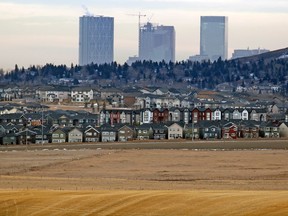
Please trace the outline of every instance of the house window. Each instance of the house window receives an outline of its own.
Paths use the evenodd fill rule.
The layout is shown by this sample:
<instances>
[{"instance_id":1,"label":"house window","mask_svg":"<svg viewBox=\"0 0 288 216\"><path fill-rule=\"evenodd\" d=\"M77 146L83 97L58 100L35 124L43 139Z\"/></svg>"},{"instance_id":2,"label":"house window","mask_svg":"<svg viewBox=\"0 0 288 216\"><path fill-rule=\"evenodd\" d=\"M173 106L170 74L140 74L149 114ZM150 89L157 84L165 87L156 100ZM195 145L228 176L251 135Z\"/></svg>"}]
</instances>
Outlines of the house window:
<instances>
[{"instance_id":1,"label":"house window","mask_svg":"<svg viewBox=\"0 0 288 216\"><path fill-rule=\"evenodd\" d=\"M54 138L58 138L59 136L59 134L53 134L52 137Z\"/></svg>"},{"instance_id":2,"label":"house window","mask_svg":"<svg viewBox=\"0 0 288 216\"><path fill-rule=\"evenodd\" d=\"M91 132L87 132L86 135L88 136L92 136L92 133Z\"/></svg>"}]
</instances>

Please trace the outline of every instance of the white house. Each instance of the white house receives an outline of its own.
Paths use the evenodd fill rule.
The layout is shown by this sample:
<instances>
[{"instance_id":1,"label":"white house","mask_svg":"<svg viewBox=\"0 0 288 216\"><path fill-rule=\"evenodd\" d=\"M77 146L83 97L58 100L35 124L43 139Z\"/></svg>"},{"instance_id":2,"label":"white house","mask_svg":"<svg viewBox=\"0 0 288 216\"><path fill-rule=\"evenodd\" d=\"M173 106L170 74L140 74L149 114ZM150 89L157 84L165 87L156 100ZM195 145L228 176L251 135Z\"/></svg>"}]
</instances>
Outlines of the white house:
<instances>
[{"instance_id":1,"label":"white house","mask_svg":"<svg viewBox=\"0 0 288 216\"><path fill-rule=\"evenodd\" d=\"M221 119L221 114L222 116L221 111L221 110L217 108L218 109L215 109L212 113L212 121L222 120Z\"/></svg>"},{"instance_id":2,"label":"white house","mask_svg":"<svg viewBox=\"0 0 288 216\"><path fill-rule=\"evenodd\" d=\"M150 109L146 109L142 111L141 114L141 124L150 123L152 123L153 119L153 113Z\"/></svg>"},{"instance_id":3,"label":"white house","mask_svg":"<svg viewBox=\"0 0 288 216\"><path fill-rule=\"evenodd\" d=\"M81 103L86 102L90 102L93 98L93 89L89 88L84 88L76 87L78 88L74 88L71 92L71 101L74 102L79 102Z\"/></svg>"},{"instance_id":4,"label":"white house","mask_svg":"<svg viewBox=\"0 0 288 216\"><path fill-rule=\"evenodd\" d=\"M247 110L248 109L244 109L242 112L242 120L249 120L249 114Z\"/></svg>"}]
</instances>

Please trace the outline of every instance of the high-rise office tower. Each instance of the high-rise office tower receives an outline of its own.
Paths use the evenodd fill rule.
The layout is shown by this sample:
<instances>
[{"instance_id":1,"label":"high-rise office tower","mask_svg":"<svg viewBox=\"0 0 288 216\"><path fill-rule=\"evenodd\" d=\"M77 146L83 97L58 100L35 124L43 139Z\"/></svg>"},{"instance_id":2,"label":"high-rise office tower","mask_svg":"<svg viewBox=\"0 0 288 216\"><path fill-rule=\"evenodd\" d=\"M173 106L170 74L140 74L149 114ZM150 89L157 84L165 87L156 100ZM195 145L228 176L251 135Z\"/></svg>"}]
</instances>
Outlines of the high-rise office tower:
<instances>
[{"instance_id":1,"label":"high-rise office tower","mask_svg":"<svg viewBox=\"0 0 288 216\"><path fill-rule=\"evenodd\" d=\"M202 56L206 56L212 61L216 61L220 56L222 60L228 59L228 17L220 16L201 16L200 43L200 55Z\"/></svg>"},{"instance_id":2,"label":"high-rise office tower","mask_svg":"<svg viewBox=\"0 0 288 216\"><path fill-rule=\"evenodd\" d=\"M175 60L175 31L173 26L156 26L149 22L142 26L139 31L140 36L139 37L139 60L150 60L158 62L161 61L170 62L170 61L174 62Z\"/></svg>"},{"instance_id":3,"label":"high-rise office tower","mask_svg":"<svg viewBox=\"0 0 288 216\"><path fill-rule=\"evenodd\" d=\"M100 64L113 62L114 50L114 18L110 17L98 16L94 16L90 15L88 16L84 16L80 17L79 22L79 65L86 65L91 63L95 63Z\"/></svg>"}]
</instances>

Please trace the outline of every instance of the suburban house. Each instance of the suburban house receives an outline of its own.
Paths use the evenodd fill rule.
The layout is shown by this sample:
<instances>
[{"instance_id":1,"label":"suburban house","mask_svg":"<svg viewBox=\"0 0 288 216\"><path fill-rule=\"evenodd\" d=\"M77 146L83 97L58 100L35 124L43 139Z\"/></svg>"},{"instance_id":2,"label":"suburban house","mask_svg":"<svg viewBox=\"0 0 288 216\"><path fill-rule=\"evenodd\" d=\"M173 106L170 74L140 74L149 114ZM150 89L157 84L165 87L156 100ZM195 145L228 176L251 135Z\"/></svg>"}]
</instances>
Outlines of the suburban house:
<instances>
[{"instance_id":1,"label":"suburban house","mask_svg":"<svg viewBox=\"0 0 288 216\"><path fill-rule=\"evenodd\" d=\"M202 121L199 123L200 129L200 138L203 139L217 139L221 138L221 128L217 125L219 124L209 121Z\"/></svg>"},{"instance_id":2,"label":"suburban house","mask_svg":"<svg viewBox=\"0 0 288 216\"><path fill-rule=\"evenodd\" d=\"M18 138L17 143L20 144L30 144L35 143L35 138L36 132L33 131L27 128L26 129L17 133L16 134L17 140Z\"/></svg>"},{"instance_id":3,"label":"suburban house","mask_svg":"<svg viewBox=\"0 0 288 216\"><path fill-rule=\"evenodd\" d=\"M212 109L212 121L220 121L222 118L221 119L222 115L221 110L218 108L214 109Z\"/></svg>"},{"instance_id":4,"label":"suburban house","mask_svg":"<svg viewBox=\"0 0 288 216\"><path fill-rule=\"evenodd\" d=\"M183 128L180 124L176 123L172 123L169 127L168 125L168 139L179 139L181 138L182 140L183 136Z\"/></svg>"},{"instance_id":5,"label":"suburban house","mask_svg":"<svg viewBox=\"0 0 288 216\"><path fill-rule=\"evenodd\" d=\"M33 130L36 132L35 137L35 144L42 144L46 143L46 144L50 142L50 138L51 138L50 136L49 129L48 129L44 127L42 127L44 128L41 127L37 128L37 130L35 129Z\"/></svg>"},{"instance_id":6,"label":"suburban house","mask_svg":"<svg viewBox=\"0 0 288 216\"><path fill-rule=\"evenodd\" d=\"M184 127L184 135L185 139L199 139L200 137L200 129L198 124L190 123L188 125L187 123Z\"/></svg>"},{"instance_id":7,"label":"suburban house","mask_svg":"<svg viewBox=\"0 0 288 216\"><path fill-rule=\"evenodd\" d=\"M87 142L99 142L100 140L100 131L94 127L92 126L88 126L84 132L84 141Z\"/></svg>"},{"instance_id":8,"label":"suburban house","mask_svg":"<svg viewBox=\"0 0 288 216\"><path fill-rule=\"evenodd\" d=\"M150 108L145 108L147 109L143 109L140 111L141 115L141 123L143 124L152 123L153 119L153 113Z\"/></svg>"},{"instance_id":9,"label":"suburban house","mask_svg":"<svg viewBox=\"0 0 288 216\"><path fill-rule=\"evenodd\" d=\"M183 119L182 114L182 110L179 108L173 108L169 109L169 121L174 122L178 122L182 120Z\"/></svg>"},{"instance_id":10,"label":"suburban house","mask_svg":"<svg viewBox=\"0 0 288 216\"><path fill-rule=\"evenodd\" d=\"M116 141L117 130L113 127L109 125L105 125L101 127L101 141L104 142L112 142Z\"/></svg>"},{"instance_id":11,"label":"suburban house","mask_svg":"<svg viewBox=\"0 0 288 216\"><path fill-rule=\"evenodd\" d=\"M263 122L263 124L262 122L260 126L259 135L260 137L271 138L278 138L280 137L280 133L279 128L277 124L272 122Z\"/></svg>"},{"instance_id":12,"label":"suburban house","mask_svg":"<svg viewBox=\"0 0 288 216\"><path fill-rule=\"evenodd\" d=\"M239 135L237 135L241 138L258 138L259 136L259 127L254 123L252 122L254 121L242 121L239 126Z\"/></svg>"},{"instance_id":13,"label":"suburban house","mask_svg":"<svg viewBox=\"0 0 288 216\"><path fill-rule=\"evenodd\" d=\"M151 138L152 138L153 132L153 130L151 124L143 124L141 125L140 125L136 127L135 126L136 134L136 139L141 140L147 140Z\"/></svg>"},{"instance_id":14,"label":"suburban house","mask_svg":"<svg viewBox=\"0 0 288 216\"><path fill-rule=\"evenodd\" d=\"M17 138L15 134L13 133L9 134L2 134L0 138L0 141L1 145L10 145L17 144Z\"/></svg>"},{"instance_id":15,"label":"suburban house","mask_svg":"<svg viewBox=\"0 0 288 216\"><path fill-rule=\"evenodd\" d=\"M69 129L65 128L56 128L52 133L52 143L63 143L67 142L68 138L67 133L68 131L67 130Z\"/></svg>"},{"instance_id":16,"label":"suburban house","mask_svg":"<svg viewBox=\"0 0 288 216\"><path fill-rule=\"evenodd\" d=\"M153 139L158 139L156 140L160 139L158 140L163 139L167 139L168 131L167 127L163 124L154 124L152 125L153 135Z\"/></svg>"},{"instance_id":17,"label":"suburban house","mask_svg":"<svg viewBox=\"0 0 288 216\"><path fill-rule=\"evenodd\" d=\"M51 102L49 103L58 102L68 101L70 98L70 90L68 87L64 86L49 86L45 87L42 87L37 90L36 89L36 94L41 101L44 102Z\"/></svg>"},{"instance_id":18,"label":"suburban house","mask_svg":"<svg viewBox=\"0 0 288 216\"><path fill-rule=\"evenodd\" d=\"M89 88L81 87L77 87L73 89L72 88L71 95L71 101L74 102L82 103L89 102L93 99L94 95L93 89Z\"/></svg>"},{"instance_id":19,"label":"suburban house","mask_svg":"<svg viewBox=\"0 0 288 216\"><path fill-rule=\"evenodd\" d=\"M161 123L168 122L169 118L169 110L167 109L156 109L158 108L155 109L151 112L153 112L153 123Z\"/></svg>"},{"instance_id":20,"label":"suburban house","mask_svg":"<svg viewBox=\"0 0 288 216\"><path fill-rule=\"evenodd\" d=\"M78 128L75 128L71 129L68 133L68 141L69 143L73 143L75 142L79 143L83 142L83 132Z\"/></svg>"},{"instance_id":21,"label":"suburban house","mask_svg":"<svg viewBox=\"0 0 288 216\"><path fill-rule=\"evenodd\" d=\"M282 122L284 123L280 124L279 129L280 137L288 137L288 122Z\"/></svg>"},{"instance_id":22,"label":"suburban house","mask_svg":"<svg viewBox=\"0 0 288 216\"><path fill-rule=\"evenodd\" d=\"M229 122L225 124L222 127L222 138L227 139L237 139L238 133L238 128L236 124L231 122Z\"/></svg>"},{"instance_id":23,"label":"suburban house","mask_svg":"<svg viewBox=\"0 0 288 216\"><path fill-rule=\"evenodd\" d=\"M124 126L119 126L118 129L118 134L117 132L118 140L119 141L126 141L133 140L134 136L134 132L133 128L127 125L122 125Z\"/></svg>"}]
</instances>

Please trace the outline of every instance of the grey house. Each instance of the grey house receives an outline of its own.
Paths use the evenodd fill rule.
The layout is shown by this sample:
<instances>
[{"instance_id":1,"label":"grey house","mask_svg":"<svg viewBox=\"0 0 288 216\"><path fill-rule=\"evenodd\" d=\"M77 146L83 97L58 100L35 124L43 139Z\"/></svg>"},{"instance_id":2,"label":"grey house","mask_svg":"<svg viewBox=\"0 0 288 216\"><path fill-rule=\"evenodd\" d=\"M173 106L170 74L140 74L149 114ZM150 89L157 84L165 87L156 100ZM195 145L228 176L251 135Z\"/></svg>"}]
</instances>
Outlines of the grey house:
<instances>
[{"instance_id":1,"label":"grey house","mask_svg":"<svg viewBox=\"0 0 288 216\"><path fill-rule=\"evenodd\" d=\"M3 134L0 139L1 145L6 145L17 144L17 138L15 134Z\"/></svg>"},{"instance_id":2,"label":"grey house","mask_svg":"<svg viewBox=\"0 0 288 216\"><path fill-rule=\"evenodd\" d=\"M110 125L106 125L101 127L101 141L104 142L112 142L116 141L116 135L117 130L113 127L110 126Z\"/></svg>"},{"instance_id":3,"label":"grey house","mask_svg":"<svg viewBox=\"0 0 288 216\"><path fill-rule=\"evenodd\" d=\"M136 135L136 139L141 140L147 140L151 138L152 138L153 134L153 130L151 124L144 124L137 126L135 129Z\"/></svg>"},{"instance_id":4,"label":"grey house","mask_svg":"<svg viewBox=\"0 0 288 216\"><path fill-rule=\"evenodd\" d=\"M78 128L75 128L71 129L68 133L68 142L71 143L82 143L83 141L83 132Z\"/></svg>"}]
</instances>

